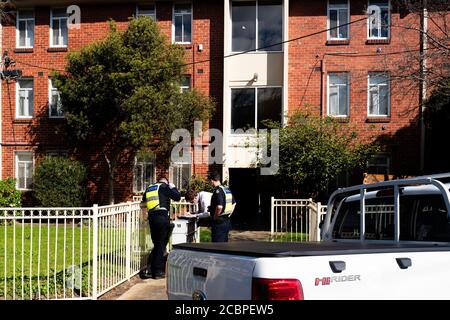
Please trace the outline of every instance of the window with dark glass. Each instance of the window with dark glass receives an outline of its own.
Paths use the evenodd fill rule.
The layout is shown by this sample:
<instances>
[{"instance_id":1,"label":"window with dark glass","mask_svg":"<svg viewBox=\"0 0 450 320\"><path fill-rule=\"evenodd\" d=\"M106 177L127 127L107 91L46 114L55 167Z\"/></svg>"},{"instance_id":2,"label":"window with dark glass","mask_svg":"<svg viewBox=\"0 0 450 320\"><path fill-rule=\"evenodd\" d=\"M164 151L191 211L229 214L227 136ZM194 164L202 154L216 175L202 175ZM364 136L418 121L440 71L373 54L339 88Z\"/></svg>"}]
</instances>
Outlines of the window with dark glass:
<instances>
[{"instance_id":1,"label":"window with dark glass","mask_svg":"<svg viewBox=\"0 0 450 320\"><path fill-rule=\"evenodd\" d=\"M232 17L232 51L237 52L260 49L260 51L282 51L282 45L281 44L283 36L283 16L282 1L257 0L259 1L233 1L231 13Z\"/></svg>"},{"instance_id":2,"label":"window with dark glass","mask_svg":"<svg viewBox=\"0 0 450 320\"><path fill-rule=\"evenodd\" d=\"M389 0L369 0L369 6L377 6L379 9L379 13L375 15L369 17L369 38L379 39L380 38L389 38L390 18L390 4Z\"/></svg>"},{"instance_id":3,"label":"window with dark glass","mask_svg":"<svg viewBox=\"0 0 450 320\"><path fill-rule=\"evenodd\" d=\"M349 5L347 0L329 0L328 15L330 32L329 30L329 39L348 39L349 31L349 24L348 26L349 18Z\"/></svg>"},{"instance_id":4,"label":"window with dark glass","mask_svg":"<svg viewBox=\"0 0 450 320\"><path fill-rule=\"evenodd\" d=\"M174 4L174 9L174 41L177 43L191 43L192 39L192 8L191 4Z\"/></svg>"},{"instance_id":5,"label":"window with dark glass","mask_svg":"<svg viewBox=\"0 0 450 320\"><path fill-rule=\"evenodd\" d=\"M255 129L263 129L267 128L267 121L282 123L282 87L264 87L262 88L252 88L232 89L232 114L231 112L232 122L231 127L233 130L240 129L246 130L254 128Z\"/></svg>"}]
</instances>

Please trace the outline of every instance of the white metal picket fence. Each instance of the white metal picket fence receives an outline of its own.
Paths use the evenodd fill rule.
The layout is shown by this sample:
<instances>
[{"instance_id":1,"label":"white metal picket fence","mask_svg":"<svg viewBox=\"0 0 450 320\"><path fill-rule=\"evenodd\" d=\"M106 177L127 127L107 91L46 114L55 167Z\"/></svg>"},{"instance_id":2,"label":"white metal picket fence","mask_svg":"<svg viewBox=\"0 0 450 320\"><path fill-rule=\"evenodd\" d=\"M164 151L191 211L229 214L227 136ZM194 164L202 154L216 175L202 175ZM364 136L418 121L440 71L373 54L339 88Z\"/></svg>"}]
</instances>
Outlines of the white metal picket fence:
<instances>
[{"instance_id":1,"label":"white metal picket fence","mask_svg":"<svg viewBox=\"0 0 450 320\"><path fill-rule=\"evenodd\" d=\"M0 299L95 299L138 273L145 264L151 245L146 214L137 201L110 206L79 208L0 208Z\"/></svg>"},{"instance_id":2,"label":"white metal picket fence","mask_svg":"<svg viewBox=\"0 0 450 320\"><path fill-rule=\"evenodd\" d=\"M316 203L311 199L276 199L272 197L271 200L271 241L295 242L320 241L320 230L319 226L326 213L326 206L322 206L320 202Z\"/></svg>"}]
</instances>

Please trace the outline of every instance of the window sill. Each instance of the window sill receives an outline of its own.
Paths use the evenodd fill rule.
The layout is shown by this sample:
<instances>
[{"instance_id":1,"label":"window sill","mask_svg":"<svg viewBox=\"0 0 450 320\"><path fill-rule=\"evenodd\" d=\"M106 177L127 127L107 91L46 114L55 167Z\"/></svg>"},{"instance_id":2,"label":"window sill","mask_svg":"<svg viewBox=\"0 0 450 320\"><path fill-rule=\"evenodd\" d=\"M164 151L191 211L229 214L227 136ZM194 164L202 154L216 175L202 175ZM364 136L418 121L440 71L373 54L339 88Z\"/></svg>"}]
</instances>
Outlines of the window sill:
<instances>
[{"instance_id":1,"label":"window sill","mask_svg":"<svg viewBox=\"0 0 450 320\"><path fill-rule=\"evenodd\" d=\"M367 39L366 44L370 45L371 44L390 44L390 38L386 38L388 39Z\"/></svg>"},{"instance_id":2,"label":"window sill","mask_svg":"<svg viewBox=\"0 0 450 320\"><path fill-rule=\"evenodd\" d=\"M49 47L47 50L47 52L67 52L68 50L68 48L66 47Z\"/></svg>"},{"instance_id":3,"label":"window sill","mask_svg":"<svg viewBox=\"0 0 450 320\"><path fill-rule=\"evenodd\" d=\"M15 53L32 53L34 52L34 48L16 48L12 51Z\"/></svg>"},{"instance_id":4,"label":"window sill","mask_svg":"<svg viewBox=\"0 0 450 320\"><path fill-rule=\"evenodd\" d=\"M184 47L182 48L189 50L187 49L191 49L193 48L193 44L191 43L177 43L175 42L174 44L179 46Z\"/></svg>"},{"instance_id":5,"label":"window sill","mask_svg":"<svg viewBox=\"0 0 450 320\"><path fill-rule=\"evenodd\" d=\"M22 119L18 118L13 120L13 124L31 124L33 120L32 118L24 118Z\"/></svg>"},{"instance_id":6,"label":"window sill","mask_svg":"<svg viewBox=\"0 0 450 320\"><path fill-rule=\"evenodd\" d=\"M391 122L391 118L390 116L386 117L379 117L373 116L375 117L368 117L366 120L367 123L387 123Z\"/></svg>"},{"instance_id":7,"label":"window sill","mask_svg":"<svg viewBox=\"0 0 450 320\"><path fill-rule=\"evenodd\" d=\"M62 120L66 118L64 116L60 117L53 116L49 116L49 119L52 120Z\"/></svg>"},{"instance_id":8,"label":"window sill","mask_svg":"<svg viewBox=\"0 0 450 320\"><path fill-rule=\"evenodd\" d=\"M335 45L348 45L350 44L350 40L348 39L329 39L331 40L327 40L326 45L332 46Z\"/></svg>"}]
</instances>

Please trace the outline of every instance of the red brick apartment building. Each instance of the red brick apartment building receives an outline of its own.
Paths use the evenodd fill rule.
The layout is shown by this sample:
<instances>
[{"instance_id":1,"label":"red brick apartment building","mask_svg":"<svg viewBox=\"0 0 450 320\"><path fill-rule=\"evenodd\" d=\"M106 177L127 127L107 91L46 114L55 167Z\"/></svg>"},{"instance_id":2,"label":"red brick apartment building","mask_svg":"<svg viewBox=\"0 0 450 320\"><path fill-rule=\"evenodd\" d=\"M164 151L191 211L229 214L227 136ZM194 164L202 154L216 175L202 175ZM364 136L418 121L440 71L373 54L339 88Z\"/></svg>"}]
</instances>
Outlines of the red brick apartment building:
<instances>
[{"instance_id":1,"label":"red brick apartment building","mask_svg":"<svg viewBox=\"0 0 450 320\"><path fill-rule=\"evenodd\" d=\"M256 0L252 1L230 0L157 1L81 0L16 0L17 13L11 21L2 22L1 52L7 51L23 72L23 77L16 82L1 81L1 178L17 177L19 189L30 190L34 165L43 155L68 153L59 131L65 117L57 105L57 88L53 88L50 76L52 69L64 70L66 55L94 41L104 38L108 32L108 19L114 19L120 28L125 28L129 17L142 14L150 15L155 18L168 39L186 48L186 62L193 62L211 59L211 62L194 64L189 67L182 89L193 87L214 98L217 103L216 115L209 125L223 130L225 162L222 166L224 178L230 181L238 198L245 198L248 203L243 210L255 210L263 191L247 187L259 181L257 171L251 168L256 152L246 147L245 136L232 131L246 124L261 128L261 121L268 118L287 122L287 116L295 110L306 109L321 115L335 117L356 127L362 140L383 142L383 152L375 156L370 168L374 173L413 174L418 173L420 164L419 85L407 86L392 80L396 76L390 72L405 58L398 52L420 48L419 33L401 26L420 24L418 16L403 11L390 0ZM116 200L129 199L132 194L142 191L146 183L155 179L157 165L154 160L137 159L129 154L123 156L116 187ZM91 202L106 203L107 174L105 161L94 151L87 156L91 162L90 180ZM181 187L191 174L207 174L208 165L175 164L169 170L171 180ZM67 30L65 9L69 4L81 7L81 28ZM374 23L363 14L368 5L377 5L381 16L380 23ZM338 29L322 32L328 28L348 24ZM303 37L295 42L286 40ZM269 45L285 41L279 45Z\"/></svg>"}]
</instances>

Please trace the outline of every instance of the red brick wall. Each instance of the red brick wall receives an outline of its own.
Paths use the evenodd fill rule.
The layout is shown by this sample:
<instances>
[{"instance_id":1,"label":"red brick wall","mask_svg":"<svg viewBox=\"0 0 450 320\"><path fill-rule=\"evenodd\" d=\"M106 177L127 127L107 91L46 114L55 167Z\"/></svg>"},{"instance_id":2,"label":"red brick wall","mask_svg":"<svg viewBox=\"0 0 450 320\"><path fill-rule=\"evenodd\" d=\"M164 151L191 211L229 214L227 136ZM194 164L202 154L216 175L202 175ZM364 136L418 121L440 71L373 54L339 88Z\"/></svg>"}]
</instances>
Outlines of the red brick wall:
<instances>
[{"instance_id":1,"label":"red brick wall","mask_svg":"<svg viewBox=\"0 0 450 320\"><path fill-rule=\"evenodd\" d=\"M332 72L350 72L350 109L349 124L356 128L360 138L367 141L382 141L385 150L392 154L392 172L397 173L415 174L419 165L419 131L417 125L417 120L419 107L418 86L403 82L395 81L391 83L391 117L383 122L372 122L367 118L368 94L368 72L375 71L393 70L405 58L404 54L385 56L361 56L376 54L379 47L382 54L419 48L419 34L415 31L408 31L400 26L420 23L415 16L400 14L394 5L391 15L392 28L390 42L383 44L367 44L367 20L350 25L350 42L344 45L327 45L327 32L293 42L289 46L289 111L310 109L317 114L327 115L327 73ZM327 0L310 2L290 1L289 39L318 32L327 28ZM363 11L368 2L351 0L351 22L364 18ZM331 56L330 53L348 53L344 56Z\"/></svg>"},{"instance_id":2,"label":"red brick wall","mask_svg":"<svg viewBox=\"0 0 450 320\"><path fill-rule=\"evenodd\" d=\"M17 68L23 69L23 77L34 77L34 109L35 117L31 120L15 120L15 82L7 83L3 81L2 94L3 178L14 176L14 150L35 150L37 159L49 149L65 149L61 126L64 120L48 118L48 80L52 69L64 70L66 56L69 52L76 51L94 41L105 38L109 30L108 20L115 20L119 29L125 29L129 18L136 12L135 4L90 5L81 6L82 19L81 28L69 31L68 52L49 52L49 29L50 7L35 7L35 39L33 52L15 52L16 32L15 22L3 27L3 50L8 50L11 57L17 61ZM186 49L186 62L206 60L223 56L223 3L200 0L193 4L193 38L192 45L183 45ZM191 74L192 85L206 95L211 95L218 102L222 101L223 66L221 61L214 61L191 66L186 69L186 74ZM95 147L78 152L78 157L88 164L90 173L89 177L90 203L107 203L107 166L103 156L96 153ZM116 171L115 197L117 201L122 201L130 198L132 190L132 179L133 155L125 151ZM172 34L172 4L168 2L156 2L156 10L158 23L162 31L171 42ZM206 174L208 169L207 164L194 166L195 173ZM198 44L202 44L204 49L201 53L197 49ZM158 174L167 170L163 168L158 168Z\"/></svg>"}]
</instances>

